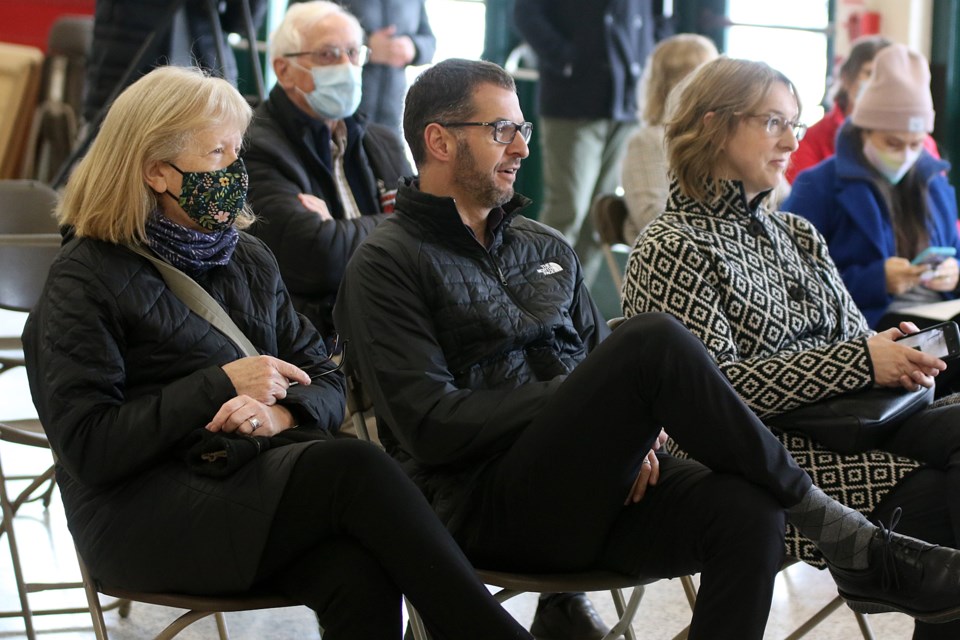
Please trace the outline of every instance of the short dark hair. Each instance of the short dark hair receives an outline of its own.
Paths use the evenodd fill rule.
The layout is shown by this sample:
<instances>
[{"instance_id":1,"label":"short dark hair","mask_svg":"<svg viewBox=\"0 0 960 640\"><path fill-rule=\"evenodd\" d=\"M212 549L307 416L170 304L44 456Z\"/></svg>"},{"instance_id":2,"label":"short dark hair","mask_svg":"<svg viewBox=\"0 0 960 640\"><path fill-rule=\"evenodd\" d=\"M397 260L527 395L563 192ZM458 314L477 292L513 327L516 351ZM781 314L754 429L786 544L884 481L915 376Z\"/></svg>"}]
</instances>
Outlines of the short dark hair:
<instances>
[{"instance_id":1,"label":"short dark hair","mask_svg":"<svg viewBox=\"0 0 960 640\"><path fill-rule=\"evenodd\" d=\"M483 84L490 84L516 92L516 87L512 76L499 66L490 62L452 58L442 61L420 74L409 88L405 101L403 120L404 136L410 148L414 161L419 168L427 158L423 135L426 126L435 122L446 122L463 121L471 117L475 109L473 95L477 87Z\"/></svg>"}]
</instances>

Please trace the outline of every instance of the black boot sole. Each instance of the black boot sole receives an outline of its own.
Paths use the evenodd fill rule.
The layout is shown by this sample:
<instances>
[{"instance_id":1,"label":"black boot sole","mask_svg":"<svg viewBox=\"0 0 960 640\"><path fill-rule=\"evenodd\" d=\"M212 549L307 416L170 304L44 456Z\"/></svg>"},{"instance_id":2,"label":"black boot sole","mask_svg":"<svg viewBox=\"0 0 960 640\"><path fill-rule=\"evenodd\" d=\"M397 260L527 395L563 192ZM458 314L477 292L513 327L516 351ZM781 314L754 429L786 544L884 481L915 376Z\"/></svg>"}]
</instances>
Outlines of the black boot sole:
<instances>
[{"instance_id":1,"label":"black boot sole","mask_svg":"<svg viewBox=\"0 0 960 640\"><path fill-rule=\"evenodd\" d=\"M910 616L917 620L928 623L943 623L952 621L960 618L960 606L933 612L924 612L914 611L892 603L888 603L871 600L863 600L849 597L839 590L839 595L843 598L850 609L857 613L870 614L892 612L899 612Z\"/></svg>"}]
</instances>

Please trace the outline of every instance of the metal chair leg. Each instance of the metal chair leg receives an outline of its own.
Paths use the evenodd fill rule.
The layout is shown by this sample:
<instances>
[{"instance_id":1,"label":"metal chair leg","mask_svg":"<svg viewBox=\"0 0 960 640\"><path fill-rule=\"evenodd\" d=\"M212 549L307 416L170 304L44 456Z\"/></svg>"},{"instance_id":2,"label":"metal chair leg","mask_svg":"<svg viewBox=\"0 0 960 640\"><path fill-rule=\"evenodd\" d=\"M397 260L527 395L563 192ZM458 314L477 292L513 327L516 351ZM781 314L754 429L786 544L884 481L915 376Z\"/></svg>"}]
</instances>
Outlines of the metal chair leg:
<instances>
[{"instance_id":1,"label":"metal chair leg","mask_svg":"<svg viewBox=\"0 0 960 640\"><path fill-rule=\"evenodd\" d=\"M23 575L14 529L14 517L15 511L7 493L5 477L0 462L0 504L2 504L2 523L0 523L0 534L6 533L11 556L15 581L20 602L20 611L12 613L23 618L25 627L26 636L28 640L36 640L36 634L33 626L32 615L25 581Z\"/></svg>"},{"instance_id":2,"label":"metal chair leg","mask_svg":"<svg viewBox=\"0 0 960 640\"><path fill-rule=\"evenodd\" d=\"M414 640L430 640L430 635L428 633L421 617L417 611L404 595L404 601L408 615L411 628Z\"/></svg>"},{"instance_id":3,"label":"metal chair leg","mask_svg":"<svg viewBox=\"0 0 960 640\"><path fill-rule=\"evenodd\" d=\"M608 639L612 640L622 635L628 640L637 640L632 624L636 611L641 601L645 591L645 587L641 585L634 587L628 602L625 605L622 590L616 588L610 592L614 602L615 608L619 616L619 620L610 630L606 635L604 640Z\"/></svg>"}]
</instances>

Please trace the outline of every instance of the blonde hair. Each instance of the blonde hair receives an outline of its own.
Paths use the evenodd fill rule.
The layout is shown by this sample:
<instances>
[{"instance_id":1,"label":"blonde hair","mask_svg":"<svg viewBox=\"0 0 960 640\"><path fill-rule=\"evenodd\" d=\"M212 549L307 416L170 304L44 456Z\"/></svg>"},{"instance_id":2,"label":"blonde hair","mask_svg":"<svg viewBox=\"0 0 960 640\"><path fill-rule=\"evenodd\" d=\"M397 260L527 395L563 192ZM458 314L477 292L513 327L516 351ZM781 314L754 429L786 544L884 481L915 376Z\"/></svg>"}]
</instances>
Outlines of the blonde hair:
<instances>
[{"instance_id":1,"label":"blonde hair","mask_svg":"<svg viewBox=\"0 0 960 640\"><path fill-rule=\"evenodd\" d=\"M719 54L712 40L697 34L677 34L660 42L650 55L645 68L640 90L640 101L643 106L642 118L646 125L655 126L663 123L667 109L667 99L672 89L685 77L700 65L717 57Z\"/></svg>"},{"instance_id":2,"label":"blonde hair","mask_svg":"<svg viewBox=\"0 0 960 640\"><path fill-rule=\"evenodd\" d=\"M675 90L679 92L676 109L666 124L665 136L669 168L685 195L698 201L713 202L720 194L714 191L715 183L711 178L720 164L726 143L734 134L742 116L750 113L762 103L775 83L785 84L796 100L799 113L801 105L795 86L785 75L762 62L721 57L703 65L685 78ZM713 118L704 118L712 112Z\"/></svg>"},{"instance_id":3,"label":"blonde hair","mask_svg":"<svg viewBox=\"0 0 960 640\"><path fill-rule=\"evenodd\" d=\"M191 139L196 133L214 125L236 126L241 132L245 131L252 117L252 109L236 89L225 80L207 76L200 69L166 66L155 69L124 90L112 105L94 142L71 176L57 210L60 223L74 226L77 235L117 243L146 241L145 222L149 214L158 207L157 195L145 181L145 170L154 162L172 160L185 150ZM250 211L242 211L235 224L244 229L254 221Z\"/></svg>"},{"instance_id":4,"label":"blonde hair","mask_svg":"<svg viewBox=\"0 0 960 640\"><path fill-rule=\"evenodd\" d=\"M338 14L347 17L355 26L358 42L362 42L364 37L364 31L356 17L338 4L324 0L315 0L308 2L302 2L290 5L280 24L270 36L268 46L268 53L270 62L287 54L303 51L303 33L318 22L333 14Z\"/></svg>"}]
</instances>

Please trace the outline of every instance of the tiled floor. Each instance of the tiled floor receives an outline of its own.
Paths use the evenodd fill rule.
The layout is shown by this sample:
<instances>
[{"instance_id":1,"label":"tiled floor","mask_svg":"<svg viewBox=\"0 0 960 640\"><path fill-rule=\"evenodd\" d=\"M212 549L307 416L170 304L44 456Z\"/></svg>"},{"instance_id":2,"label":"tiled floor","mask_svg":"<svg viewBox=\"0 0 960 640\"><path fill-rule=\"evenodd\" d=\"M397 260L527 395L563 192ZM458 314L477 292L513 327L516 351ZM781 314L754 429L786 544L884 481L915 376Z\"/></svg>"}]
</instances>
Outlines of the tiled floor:
<instances>
[{"instance_id":1,"label":"tiled floor","mask_svg":"<svg viewBox=\"0 0 960 640\"><path fill-rule=\"evenodd\" d=\"M39 504L25 507L15 523L28 580L55 581L79 579L72 546L57 498L46 512ZM829 575L800 564L790 568L778 578L766 639L784 638L799 624L835 596L835 588ZM648 586L635 623L638 636L644 640L666 640L672 638L689 622L690 611L679 582L673 579ZM312 614L305 608L227 615L234 640L270 639L275 640L319 638ZM162 621L172 619L170 610L135 604L130 618L122 621L114 611L106 615L112 640L134 640L151 637L162 625ZM0 376L0 419L28 418L34 415L23 370L13 370ZM43 640L77 640L93 638L88 615L36 617ZM846 607L841 607L805 638L812 640L849 640L861 637L853 615ZM2 443L0 450L6 473L41 470L49 461L49 452ZM912 623L909 618L896 614L883 614L868 617L877 640L905 640L911 637ZM0 540L0 610L11 610L17 602L6 540ZM77 591L36 594L32 600L34 608L71 604L83 605L83 593ZM506 608L525 624L529 624L536 605L536 596L524 595L509 602ZM24 639L22 622L16 618L0 618L0 639ZM187 640L217 637L211 621L202 621L179 636ZM21 315L0 311L0 335L17 332L24 319ZM609 621L616 619L612 603L607 594L595 594L592 598L599 611Z\"/></svg>"}]
</instances>

